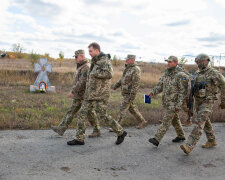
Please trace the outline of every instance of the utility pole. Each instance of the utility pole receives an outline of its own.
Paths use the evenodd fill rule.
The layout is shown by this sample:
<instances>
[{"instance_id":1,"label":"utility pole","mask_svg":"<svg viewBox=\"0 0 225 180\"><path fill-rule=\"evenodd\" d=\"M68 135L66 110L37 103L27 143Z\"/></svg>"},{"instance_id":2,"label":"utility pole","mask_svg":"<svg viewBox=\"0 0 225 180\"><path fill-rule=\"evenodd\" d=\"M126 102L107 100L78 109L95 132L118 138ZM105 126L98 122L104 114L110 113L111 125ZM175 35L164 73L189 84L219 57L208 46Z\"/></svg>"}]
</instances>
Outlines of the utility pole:
<instances>
[{"instance_id":1,"label":"utility pole","mask_svg":"<svg viewBox=\"0 0 225 180\"><path fill-rule=\"evenodd\" d=\"M225 53L221 53L220 54L219 68L219 73L220 71L220 65L221 59L223 54L225 54Z\"/></svg>"}]
</instances>

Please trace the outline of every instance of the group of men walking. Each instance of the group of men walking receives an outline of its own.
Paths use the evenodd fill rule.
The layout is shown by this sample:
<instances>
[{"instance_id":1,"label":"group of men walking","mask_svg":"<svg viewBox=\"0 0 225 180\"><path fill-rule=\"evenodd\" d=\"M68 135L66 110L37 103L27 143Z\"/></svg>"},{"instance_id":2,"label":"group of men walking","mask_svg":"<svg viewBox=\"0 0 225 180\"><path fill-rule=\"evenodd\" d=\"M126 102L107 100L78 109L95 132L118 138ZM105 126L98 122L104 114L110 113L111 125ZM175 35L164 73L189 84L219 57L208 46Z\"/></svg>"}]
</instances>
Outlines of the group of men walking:
<instances>
[{"instance_id":1,"label":"group of men walking","mask_svg":"<svg viewBox=\"0 0 225 180\"><path fill-rule=\"evenodd\" d=\"M72 104L62 121L58 126L51 126L52 130L62 136L77 113L77 130L75 139L66 143L69 145L84 145L85 133L86 128L85 121L88 120L93 128L93 132L88 137L98 137L102 134L98 120L105 121L112 131L117 134L117 139L115 143L118 145L123 142L127 134L120 124L126 115L127 109L139 122L137 128L143 128L148 124L136 107L134 103L139 87L140 81L140 69L135 62L135 55L128 55L126 59L125 69L120 80L111 86L111 80L113 75L113 71L109 54L104 54L101 50L99 44L95 43L91 43L88 47L90 56L92 57L91 64L86 60L84 50L79 50L75 51L75 57L77 65L77 69L74 78L74 84L71 91L68 96L74 99ZM193 149L197 143L204 129L208 141L201 147L206 148L212 147L217 145L212 125L210 119L214 102L217 98L216 96L219 91L221 92L221 108L225 110L225 79L221 73L209 66L210 57L205 54L199 54L195 60L199 69L195 74L192 82L192 86L190 95L194 96L197 115L196 116L194 127L186 143L180 146L184 153L189 154ZM189 88L189 75L178 66L178 58L175 56L171 56L167 59L168 67L164 74L160 79L158 83L151 91L149 96L152 97L162 92L162 98L163 106L166 111L161 124L154 137L148 141L157 147L172 123L177 134L176 138L171 141L176 142L180 142L185 140L185 136L178 113L185 105ZM107 112L107 108L109 101L110 89L115 90L120 87L123 98L118 115L117 120L113 119Z\"/></svg>"}]
</instances>

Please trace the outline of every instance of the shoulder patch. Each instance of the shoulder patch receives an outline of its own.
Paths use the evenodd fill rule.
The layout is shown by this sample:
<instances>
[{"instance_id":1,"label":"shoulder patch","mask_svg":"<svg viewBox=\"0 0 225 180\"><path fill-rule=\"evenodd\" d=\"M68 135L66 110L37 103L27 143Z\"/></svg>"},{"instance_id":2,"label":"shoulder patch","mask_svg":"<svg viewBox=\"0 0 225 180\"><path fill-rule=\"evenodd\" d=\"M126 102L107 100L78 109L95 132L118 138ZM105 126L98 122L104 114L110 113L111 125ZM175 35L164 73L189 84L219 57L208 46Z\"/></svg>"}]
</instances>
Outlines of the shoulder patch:
<instances>
[{"instance_id":1,"label":"shoulder patch","mask_svg":"<svg viewBox=\"0 0 225 180\"><path fill-rule=\"evenodd\" d=\"M186 82L187 82L187 78L185 77L183 77L183 81Z\"/></svg>"}]
</instances>

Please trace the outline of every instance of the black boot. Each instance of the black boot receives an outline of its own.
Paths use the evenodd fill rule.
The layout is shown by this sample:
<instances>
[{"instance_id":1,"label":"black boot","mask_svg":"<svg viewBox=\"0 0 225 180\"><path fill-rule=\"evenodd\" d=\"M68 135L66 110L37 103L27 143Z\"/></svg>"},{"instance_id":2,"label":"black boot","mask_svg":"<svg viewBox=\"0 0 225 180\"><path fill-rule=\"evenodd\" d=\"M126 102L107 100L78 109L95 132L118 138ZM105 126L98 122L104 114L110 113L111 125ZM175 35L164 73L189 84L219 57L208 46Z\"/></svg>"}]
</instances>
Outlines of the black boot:
<instances>
[{"instance_id":1,"label":"black boot","mask_svg":"<svg viewBox=\"0 0 225 180\"><path fill-rule=\"evenodd\" d=\"M150 137L149 142L156 146L160 145L159 144L159 143L155 138L151 138Z\"/></svg>"},{"instance_id":2,"label":"black boot","mask_svg":"<svg viewBox=\"0 0 225 180\"><path fill-rule=\"evenodd\" d=\"M75 139L71 141L69 141L68 140L67 145L84 145L85 143L81 141L79 141Z\"/></svg>"},{"instance_id":3,"label":"black boot","mask_svg":"<svg viewBox=\"0 0 225 180\"><path fill-rule=\"evenodd\" d=\"M117 145L121 144L124 140L126 135L127 135L127 132L125 130L122 135L117 137L116 145Z\"/></svg>"},{"instance_id":4,"label":"black boot","mask_svg":"<svg viewBox=\"0 0 225 180\"><path fill-rule=\"evenodd\" d=\"M172 142L178 142L186 140L185 139L185 137L177 137L173 139Z\"/></svg>"}]
</instances>

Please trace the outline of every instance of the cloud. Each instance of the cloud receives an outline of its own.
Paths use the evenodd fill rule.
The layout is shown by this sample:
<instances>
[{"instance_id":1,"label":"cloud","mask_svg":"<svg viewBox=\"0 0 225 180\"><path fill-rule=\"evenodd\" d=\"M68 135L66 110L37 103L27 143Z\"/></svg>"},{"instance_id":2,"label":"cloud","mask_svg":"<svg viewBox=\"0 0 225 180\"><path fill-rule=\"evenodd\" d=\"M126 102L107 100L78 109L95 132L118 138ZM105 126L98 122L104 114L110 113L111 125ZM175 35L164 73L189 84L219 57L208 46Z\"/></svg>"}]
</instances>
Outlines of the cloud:
<instances>
[{"instance_id":1,"label":"cloud","mask_svg":"<svg viewBox=\"0 0 225 180\"><path fill-rule=\"evenodd\" d=\"M166 24L164 25L171 27L179 26L188 25L190 24L190 20L181 20L183 21L179 21Z\"/></svg>"},{"instance_id":2,"label":"cloud","mask_svg":"<svg viewBox=\"0 0 225 180\"><path fill-rule=\"evenodd\" d=\"M200 0L193 0L187 1L173 0L169 1L161 0L156 1L150 0L125 0L121 1L117 0L99 0L95 1L89 0L64 0L2 0L0 8L1 24L0 32L1 36L0 42L8 42L1 44L1 48L10 49L12 43L20 43L26 48L28 52L32 49L38 53L43 53L48 52L56 58L60 49L65 53L65 57L71 57L75 49L86 49L89 43L96 41L100 44L104 52L117 55L119 57L125 57L129 52L138 56L145 57L144 59L155 59L163 62L163 58L173 54L180 56L188 53L195 55L201 52L212 54L217 54L223 51L225 47L225 39L224 35L225 29L225 23L218 19L218 16L224 17L225 12L220 9L219 15L216 10L219 4L224 7L223 0L210 1Z\"/></svg>"},{"instance_id":3,"label":"cloud","mask_svg":"<svg viewBox=\"0 0 225 180\"><path fill-rule=\"evenodd\" d=\"M6 42L0 41L0 45L10 45L10 44Z\"/></svg>"},{"instance_id":4,"label":"cloud","mask_svg":"<svg viewBox=\"0 0 225 180\"><path fill-rule=\"evenodd\" d=\"M198 41L211 42L224 42L225 40L225 35L221 34L219 34L211 32L208 36L199 38L197 38Z\"/></svg>"},{"instance_id":5,"label":"cloud","mask_svg":"<svg viewBox=\"0 0 225 180\"><path fill-rule=\"evenodd\" d=\"M83 34L76 36L82 39L89 39L90 40L100 42L98 41L107 42L112 42L113 40L109 38L108 38L105 36L101 34L100 35L96 35L91 33L85 33L87 34Z\"/></svg>"},{"instance_id":6,"label":"cloud","mask_svg":"<svg viewBox=\"0 0 225 180\"><path fill-rule=\"evenodd\" d=\"M124 44L123 43L120 47L120 48L125 49L140 49L140 47L139 46L128 43Z\"/></svg>"},{"instance_id":7,"label":"cloud","mask_svg":"<svg viewBox=\"0 0 225 180\"><path fill-rule=\"evenodd\" d=\"M203 45L204 47L215 48L219 46L220 45L214 44L205 44Z\"/></svg>"},{"instance_id":8,"label":"cloud","mask_svg":"<svg viewBox=\"0 0 225 180\"><path fill-rule=\"evenodd\" d=\"M44 1L45 0L14 0L12 4L12 5L16 10L16 7L20 9L25 14L27 14L33 17L37 17L52 18L59 15L60 14L62 10L61 7L56 4Z\"/></svg>"}]
</instances>

